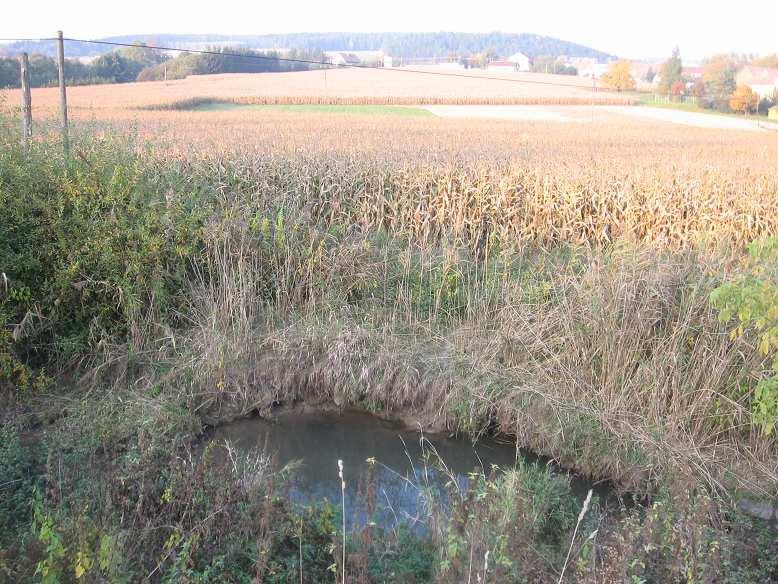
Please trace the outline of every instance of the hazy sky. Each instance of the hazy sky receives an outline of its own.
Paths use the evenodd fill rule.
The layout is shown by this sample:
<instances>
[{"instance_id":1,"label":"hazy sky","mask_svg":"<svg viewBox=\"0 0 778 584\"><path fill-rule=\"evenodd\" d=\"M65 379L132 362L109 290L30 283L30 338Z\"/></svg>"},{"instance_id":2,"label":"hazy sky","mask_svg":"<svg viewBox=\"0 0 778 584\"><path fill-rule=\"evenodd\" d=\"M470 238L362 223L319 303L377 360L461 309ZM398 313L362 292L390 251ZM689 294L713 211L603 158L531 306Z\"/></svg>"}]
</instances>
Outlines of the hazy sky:
<instances>
[{"instance_id":1,"label":"hazy sky","mask_svg":"<svg viewBox=\"0 0 778 584\"><path fill-rule=\"evenodd\" d=\"M0 37L27 37L50 36L62 28L67 36L93 38L120 34L145 33L214 33L218 34L347 31L402 31L529 32L562 38L626 57L658 57L666 55L677 44L685 58L694 59L717 52L778 52L778 1L758 0L736 5L724 1L656 0L649 2L630 2L626 0L561 0L541 2L479 2L471 0L426 1L422 0L392 0L383 2L307 0L250 2L233 0L174 2L167 0L135 0L131 2L111 2L92 0L34 0L29 3L8 0L0 23Z\"/></svg>"}]
</instances>

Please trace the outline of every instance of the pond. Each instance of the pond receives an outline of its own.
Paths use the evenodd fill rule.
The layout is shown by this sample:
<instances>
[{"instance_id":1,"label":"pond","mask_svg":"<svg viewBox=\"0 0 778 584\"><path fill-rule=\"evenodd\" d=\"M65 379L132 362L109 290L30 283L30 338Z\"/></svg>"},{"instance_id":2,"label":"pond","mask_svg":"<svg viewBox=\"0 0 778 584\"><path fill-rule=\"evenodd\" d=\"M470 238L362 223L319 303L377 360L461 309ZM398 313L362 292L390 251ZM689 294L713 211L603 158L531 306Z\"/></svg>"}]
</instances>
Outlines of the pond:
<instances>
[{"instance_id":1,"label":"pond","mask_svg":"<svg viewBox=\"0 0 778 584\"><path fill-rule=\"evenodd\" d=\"M256 417L225 424L213 430L209 438L223 445L226 439L238 453L265 449L279 465L294 464L289 495L294 501L307 504L328 501L338 507L342 504L337 461L343 461L346 490L347 521L351 525L364 521L365 478L372 460L377 513L374 519L383 526L394 526L402 523L413 528L423 528L429 515L429 493L436 493L436 501L447 501L447 482L464 490L473 471L490 473L493 465L505 468L513 467L519 460L541 464L553 463L524 452L512 444L487 438L476 441L444 435L423 433L369 414L354 411L332 412L303 412L290 410L279 413L270 420ZM593 485L582 478L571 476L571 488L582 500ZM594 490L602 499L608 496L606 487L598 486ZM226 451L221 447L216 456L226 456Z\"/></svg>"}]
</instances>

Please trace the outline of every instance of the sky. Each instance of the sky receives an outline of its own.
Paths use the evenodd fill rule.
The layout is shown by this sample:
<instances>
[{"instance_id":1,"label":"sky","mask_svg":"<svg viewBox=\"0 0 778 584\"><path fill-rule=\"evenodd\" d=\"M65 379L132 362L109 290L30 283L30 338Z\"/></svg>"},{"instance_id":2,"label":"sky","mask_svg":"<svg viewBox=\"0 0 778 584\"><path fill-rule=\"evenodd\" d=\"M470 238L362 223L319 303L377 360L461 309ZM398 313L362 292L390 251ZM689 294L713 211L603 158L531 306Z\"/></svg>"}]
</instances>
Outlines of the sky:
<instances>
[{"instance_id":1,"label":"sky","mask_svg":"<svg viewBox=\"0 0 778 584\"><path fill-rule=\"evenodd\" d=\"M551 36L582 44L627 58L658 58L667 56L677 44L685 60L695 60L720 52L757 53L778 53L778 3L774 0L757 0L738 6L722 2L723 9L718 9L715 2L694 0L653 0L649 2L631 2L627 0L476 2L472 0L393 0L385 2L308 0L251 2L234 0L202 1L136 0L118 3L94 0L33 0L29 3L8 1L0 21L0 38L53 36L59 28L72 38L98 38L113 35L159 33L259 34L268 33L349 31L353 32L417 32L440 31L475 32L526 32Z\"/></svg>"}]
</instances>

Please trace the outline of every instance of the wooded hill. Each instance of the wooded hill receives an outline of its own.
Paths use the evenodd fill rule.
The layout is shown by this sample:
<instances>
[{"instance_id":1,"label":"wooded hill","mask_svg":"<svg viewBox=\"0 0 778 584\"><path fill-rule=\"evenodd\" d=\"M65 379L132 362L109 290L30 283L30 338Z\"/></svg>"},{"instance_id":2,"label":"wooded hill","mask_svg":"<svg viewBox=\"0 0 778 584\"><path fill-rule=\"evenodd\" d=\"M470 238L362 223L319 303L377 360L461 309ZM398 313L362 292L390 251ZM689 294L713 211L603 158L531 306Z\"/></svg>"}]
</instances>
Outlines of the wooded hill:
<instances>
[{"instance_id":1,"label":"wooded hill","mask_svg":"<svg viewBox=\"0 0 778 584\"><path fill-rule=\"evenodd\" d=\"M382 50L396 58L429 58L467 55L489 51L505 56L519 51L529 56L566 56L595 58L602 61L610 60L614 56L589 47L555 38L533 34L493 32L486 33L434 32L408 33L357 33L333 32L329 33L304 33L257 35L194 35L146 34L109 37L100 40L124 43L142 42L151 45L171 46L177 48L199 48L218 45L260 49L285 48L334 51ZM0 54L14 55L23 51L54 56L57 50L53 41L13 43L0 48ZM71 57L94 56L110 52L111 46L66 41L66 54Z\"/></svg>"}]
</instances>

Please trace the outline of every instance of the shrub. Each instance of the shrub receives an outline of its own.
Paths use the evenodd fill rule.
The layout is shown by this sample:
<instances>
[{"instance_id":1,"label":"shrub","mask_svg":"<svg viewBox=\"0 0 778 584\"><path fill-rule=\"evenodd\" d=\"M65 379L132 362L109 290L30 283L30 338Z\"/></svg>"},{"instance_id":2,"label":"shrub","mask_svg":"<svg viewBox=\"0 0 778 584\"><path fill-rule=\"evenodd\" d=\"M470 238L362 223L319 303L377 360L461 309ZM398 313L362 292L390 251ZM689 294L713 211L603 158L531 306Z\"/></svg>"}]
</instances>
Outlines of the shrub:
<instances>
[{"instance_id":1,"label":"shrub","mask_svg":"<svg viewBox=\"0 0 778 584\"><path fill-rule=\"evenodd\" d=\"M28 524L31 517L33 493L40 484L39 478L41 467L41 461L36 449L22 446L18 432L12 426L0 426L0 546L7 535L13 534L18 526Z\"/></svg>"},{"instance_id":2,"label":"shrub","mask_svg":"<svg viewBox=\"0 0 778 584\"><path fill-rule=\"evenodd\" d=\"M737 281L721 285L711 295L712 304L719 312L720 321L727 322L735 318L739 324L732 331L732 338L742 338L748 331L755 336L756 350L766 358L768 367L754 388L752 407L755 423L760 426L764 433L770 435L778 424L778 279L778 237L754 242L748 246L750 260L746 274Z\"/></svg>"},{"instance_id":3,"label":"shrub","mask_svg":"<svg viewBox=\"0 0 778 584\"><path fill-rule=\"evenodd\" d=\"M198 229L196 196L189 200L164 198L164 177L154 176L133 157L127 147L107 140L94 142L65 167L45 150L33 153L34 158L26 162L18 148L4 149L0 157L0 236L0 265L4 269L0 290L0 385L21 388L41 387L48 379L37 370L68 368L116 342L130 341L131 350L142 351L149 329L175 306L187 280L188 261L197 249Z\"/></svg>"},{"instance_id":4,"label":"shrub","mask_svg":"<svg viewBox=\"0 0 778 584\"><path fill-rule=\"evenodd\" d=\"M737 87L735 91L730 98L729 103L730 109L735 112L747 114L757 111L759 107L759 96L748 86L742 85Z\"/></svg>"}]
</instances>

